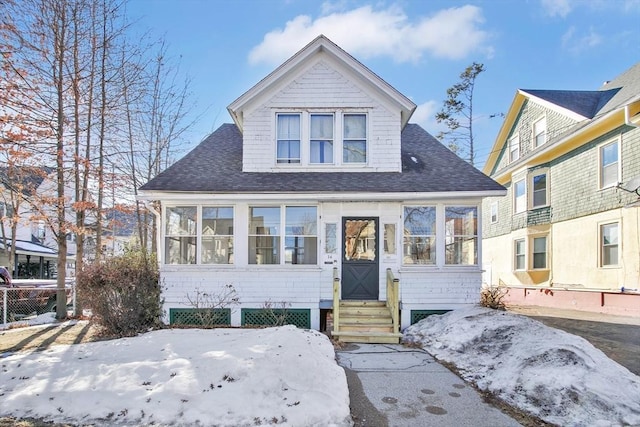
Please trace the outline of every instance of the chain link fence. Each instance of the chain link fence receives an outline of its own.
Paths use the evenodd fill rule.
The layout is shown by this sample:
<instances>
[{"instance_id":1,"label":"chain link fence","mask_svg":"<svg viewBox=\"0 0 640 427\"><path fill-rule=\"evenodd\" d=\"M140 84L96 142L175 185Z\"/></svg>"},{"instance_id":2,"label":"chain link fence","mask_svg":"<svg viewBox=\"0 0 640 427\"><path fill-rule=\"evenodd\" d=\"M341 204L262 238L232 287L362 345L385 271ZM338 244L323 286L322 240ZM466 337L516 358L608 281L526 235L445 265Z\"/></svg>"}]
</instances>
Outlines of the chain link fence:
<instances>
[{"instance_id":1,"label":"chain link fence","mask_svg":"<svg viewBox=\"0 0 640 427\"><path fill-rule=\"evenodd\" d=\"M7 324L15 322L28 322L45 313L55 313L57 308L57 290L55 280L44 280L40 281L28 280L23 281L15 280L12 287L0 287L0 323ZM75 314L75 281L66 282L67 311Z\"/></svg>"}]
</instances>

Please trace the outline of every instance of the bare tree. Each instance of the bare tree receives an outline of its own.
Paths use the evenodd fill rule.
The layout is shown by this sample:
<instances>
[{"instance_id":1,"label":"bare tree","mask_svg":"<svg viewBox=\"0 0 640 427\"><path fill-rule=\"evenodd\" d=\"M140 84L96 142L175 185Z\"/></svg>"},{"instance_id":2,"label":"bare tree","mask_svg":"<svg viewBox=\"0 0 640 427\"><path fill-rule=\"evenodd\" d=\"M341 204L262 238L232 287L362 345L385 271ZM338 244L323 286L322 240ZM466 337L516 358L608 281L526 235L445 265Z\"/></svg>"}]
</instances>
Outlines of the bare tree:
<instances>
[{"instance_id":1,"label":"bare tree","mask_svg":"<svg viewBox=\"0 0 640 427\"><path fill-rule=\"evenodd\" d=\"M473 106L473 98L476 78L481 72L485 71L484 65L479 63L474 62L460 74L460 81L447 89L447 98L444 102L443 108L435 116L438 123L444 123L449 130L438 133L438 138L446 140L450 149L468 162L473 166L475 165L475 158L473 124L474 119Z\"/></svg>"}]
</instances>

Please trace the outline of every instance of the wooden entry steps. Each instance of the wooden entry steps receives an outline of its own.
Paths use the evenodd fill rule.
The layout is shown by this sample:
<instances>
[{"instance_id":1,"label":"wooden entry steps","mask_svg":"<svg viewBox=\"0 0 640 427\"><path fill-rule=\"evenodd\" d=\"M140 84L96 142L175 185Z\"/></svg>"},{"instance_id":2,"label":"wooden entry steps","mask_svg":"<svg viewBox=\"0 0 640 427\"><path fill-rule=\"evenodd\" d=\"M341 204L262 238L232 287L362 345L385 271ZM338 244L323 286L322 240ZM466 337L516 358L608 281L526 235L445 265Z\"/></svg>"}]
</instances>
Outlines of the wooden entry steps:
<instances>
[{"instance_id":1,"label":"wooden entry steps","mask_svg":"<svg viewBox=\"0 0 640 427\"><path fill-rule=\"evenodd\" d=\"M340 315L339 330L332 332L332 336L343 342L366 343L393 343L398 344L402 333L394 333L393 319L392 315L385 301L348 301L344 300L339 302L339 311Z\"/></svg>"}]
</instances>

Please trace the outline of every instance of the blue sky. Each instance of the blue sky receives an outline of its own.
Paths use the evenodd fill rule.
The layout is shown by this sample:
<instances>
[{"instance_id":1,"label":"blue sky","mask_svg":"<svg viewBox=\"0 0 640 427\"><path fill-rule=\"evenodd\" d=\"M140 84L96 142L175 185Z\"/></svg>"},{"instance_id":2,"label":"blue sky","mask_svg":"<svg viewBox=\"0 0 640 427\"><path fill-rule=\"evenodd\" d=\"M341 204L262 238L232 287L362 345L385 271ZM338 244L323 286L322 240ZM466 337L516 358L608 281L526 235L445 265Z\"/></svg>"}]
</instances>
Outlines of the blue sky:
<instances>
[{"instance_id":1,"label":"blue sky","mask_svg":"<svg viewBox=\"0 0 640 427\"><path fill-rule=\"evenodd\" d=\"M190 77L195 124L187 137L192 147L223 123L232 122L225 107L322 32L419 106L410 122L418 123L435 136L443 128L435 122L434 115L441 107L448 88L459 80L459 73L474 61L484 63L486 70L477 78L474 99L477 166L482 168L501 125L501 118L489 118L492 114L506 112L518 88L595 90L640 60L640 0L415 0L366 2L355 0L322 1L304 0L130 0L128 14L138 28L148 28L153 35L165 37L170 55L180 59L181 71Z\"/></svg>"}]
</instances>

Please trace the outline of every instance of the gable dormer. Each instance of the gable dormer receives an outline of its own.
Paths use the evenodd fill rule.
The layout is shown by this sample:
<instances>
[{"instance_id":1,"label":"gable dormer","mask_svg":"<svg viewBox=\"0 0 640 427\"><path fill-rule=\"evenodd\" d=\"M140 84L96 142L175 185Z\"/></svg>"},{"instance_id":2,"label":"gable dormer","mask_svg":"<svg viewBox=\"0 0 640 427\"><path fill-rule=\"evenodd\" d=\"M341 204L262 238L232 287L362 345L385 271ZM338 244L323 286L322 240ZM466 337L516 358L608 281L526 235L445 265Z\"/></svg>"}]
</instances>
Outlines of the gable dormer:
<instances>
[{"instance_id":1,"label":"gable dormer","mask_svg":"<svg viewBox=\"0 0 640 427\"><path fill-rule=\"evenodd\" d=\"M243 136L243 172L301 172L305 171L324 172L348 171L359 172L401 172L401 132L415 109L416 105L324 36L319 36L291 58L231 104L228 109Z\"/></svg>"}]
</instances>

